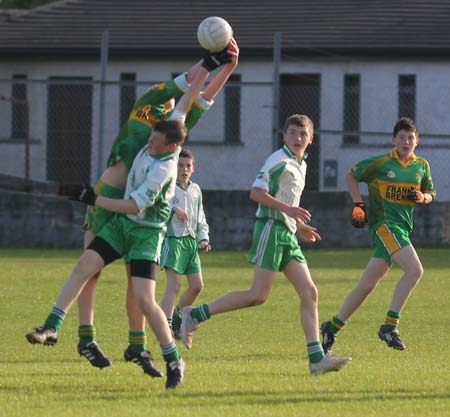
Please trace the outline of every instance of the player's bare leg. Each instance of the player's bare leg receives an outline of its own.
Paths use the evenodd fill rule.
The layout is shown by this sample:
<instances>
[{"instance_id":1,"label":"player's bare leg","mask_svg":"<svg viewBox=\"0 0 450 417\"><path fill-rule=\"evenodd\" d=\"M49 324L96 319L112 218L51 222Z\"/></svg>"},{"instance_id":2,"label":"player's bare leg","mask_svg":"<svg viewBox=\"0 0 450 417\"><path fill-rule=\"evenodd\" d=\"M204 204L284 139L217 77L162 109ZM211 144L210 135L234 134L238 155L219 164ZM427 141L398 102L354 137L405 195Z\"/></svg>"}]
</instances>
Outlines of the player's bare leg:
<instances>
[{"instance_id":1,"label":"player's bare leg","mask_svg":"<svg viewBox=\"0 0 450 417\"><path fill-rule=\"evenodd\" d=\"M162 377L163 373L157 367L154 363L152 355L147 346L147 338L145 330L145 317L135 298L133 283L130 270L130 264L127 263L126 266L128 286L127 284L126 303L126 307L129 326L129 345L124 352L124 358L126 361L134 363L141 367L144 373L152 377Z\"/></svg>"},{"instance_id":2,"label":"player's bare leg","mask_svg":"<svg viewBox=\"0 0 450 417\"><path fill-rule=\"evenodd\" d=\"M162 309L157 303L155 298L156 286L156 281L152 279L138 277L132 276L132 282L133 290L136 301L138 305L144 314L148 322L161 346L164 358L166 362L167 377L166 388L173 388L182 382L184 375L184 361L180 356L172 335L165 315Z\"/></svg>"}]
</instances>

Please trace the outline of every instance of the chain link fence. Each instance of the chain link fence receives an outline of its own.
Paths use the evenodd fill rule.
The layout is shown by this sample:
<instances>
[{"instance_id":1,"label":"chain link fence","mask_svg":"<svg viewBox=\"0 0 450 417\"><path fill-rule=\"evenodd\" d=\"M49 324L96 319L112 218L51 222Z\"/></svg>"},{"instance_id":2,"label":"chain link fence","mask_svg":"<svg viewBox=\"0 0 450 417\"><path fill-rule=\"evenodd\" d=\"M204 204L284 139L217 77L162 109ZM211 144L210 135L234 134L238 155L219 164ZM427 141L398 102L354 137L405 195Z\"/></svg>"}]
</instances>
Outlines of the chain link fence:
<instances>
[{"instance_id":1,"label":"chain link fence","mask_svg":"<svg viewBox=\"0 0 450 417\"><path fill-rule=\"evenodd\" d=\"M193 151L197 160L195 179L206 190L248 190L265 159L282 142L282 126L288 115L295 113L309 114L315 125L315 139L309 150L307 189L319 191L342 191L346 189L344 179L346 171L358 160L373 155L388 152L391 147L392 129L398 117L405 115L414 118L422 135L417 153L430 161L440 201L450 201L450 120L447 116L450 105L450 92L438 84L421 85L417 76L406 74L375 82L365 79L358 71L345 73L341 76L311 71L302 73L281 73L279 86L279 103L274 102L274 84L270 82L242 82L238 77L229 82L216 99L214 105L190 133L185 146ZM0 154L0 173L35 181L51 181L63 183L96 182L103 171L113 142L136 100L155 82L137 82L130 77L125 77L119 82L101 82L90 79L52 78L47 80L17 79L0 80Z\"/></svg>"}]
</instances>

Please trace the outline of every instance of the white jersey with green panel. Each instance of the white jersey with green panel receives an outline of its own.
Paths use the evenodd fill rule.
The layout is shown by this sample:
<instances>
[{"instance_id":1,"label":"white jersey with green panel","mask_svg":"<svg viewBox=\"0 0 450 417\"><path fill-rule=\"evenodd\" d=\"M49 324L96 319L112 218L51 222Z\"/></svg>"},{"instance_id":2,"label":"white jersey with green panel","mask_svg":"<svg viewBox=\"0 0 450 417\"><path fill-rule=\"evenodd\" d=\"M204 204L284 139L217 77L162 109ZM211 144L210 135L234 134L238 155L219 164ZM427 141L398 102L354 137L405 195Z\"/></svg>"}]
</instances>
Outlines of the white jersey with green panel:
<instances>
[{"instance_id":1,"label":"white jersey with green panel","mask_svg":"<svg viewBox=\"0 0 450 417\"><path fill-rule=\"evenodd\" d=\"M178 147L176 151L168 154L160 155L150 155L146 146L140 150L134 161L128 176L124 199L133 199L136 203L140 212L136 215L127 215L127 217L137 223L147 225L151 227L166 229L166 224L170 217L170 201L174 196L177 172L178 157L182 147Z\"/></svg>"},{"instance_id":2,"label":"white jersey with green panel","mask_svg":"<svg viewBox=\"0 0 450 417\"><path fill-rule=\"evenodd\" d=\"M367 183L369 193L368 216L369 227L376 228L382 223L399 226L410 233L413 228L413 213L416 203L408 199L408 192L412 187L424 193L428 193L434 198L435 192L429 164L426 160L413 154L411 159L405 163L400 160L395 147L391 152L365 159L355 164L351 171L357 181Z\"/></svg>"},{"instance_id":3,"label":"white jersey with green panel","mask_svg":"<svg viewBox=\"0 0 450 417\"><path fill-rule=\"evenodd\" d=\"M200 187L196 183L189 181L189 182L185 190L178 182L176 185L175 194L171 202L171 207L180 207L187 215L188 219L187 223L184 223L177 218L173 211L168 226L166 236L171 237L176 237L191 236L199 242L204 240L209 241L209 227L207 223L203 208L202 199L202 193Z\"/></svg>"},{"instance_id":4,"label":"white jersey with green panel","mask_svg":"<svg viewBox=\"0 0 450 417\"><path fill-rule=\"evenodd\" d=\"M299 207L301 195L305 185L305 181L307 165L304 159L299 161L285 144L284 147L270 155L257 175L252 187L260 188L266 191L272 196L290 206ZM295 219L289 217L284 213L274 209L269 208L259 204L256 214L256 218L269 218L283 222L292 233L296 233L297 228Z\"/></svg>"}]
</instances>

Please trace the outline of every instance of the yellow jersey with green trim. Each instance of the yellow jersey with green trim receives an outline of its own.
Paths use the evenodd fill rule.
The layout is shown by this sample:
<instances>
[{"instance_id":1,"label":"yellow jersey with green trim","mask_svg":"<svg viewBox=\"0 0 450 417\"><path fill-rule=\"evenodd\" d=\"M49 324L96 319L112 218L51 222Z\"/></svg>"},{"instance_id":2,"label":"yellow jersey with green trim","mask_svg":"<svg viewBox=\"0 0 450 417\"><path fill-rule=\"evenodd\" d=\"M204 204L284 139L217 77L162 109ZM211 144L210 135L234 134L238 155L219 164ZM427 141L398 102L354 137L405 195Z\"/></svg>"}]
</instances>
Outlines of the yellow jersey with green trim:
<instances>
[{"instance_id":1,"label":"yellow jersey with green trim","mask_svg":"<svg viewBox=\"0 0 450 417\"><path fill-rule=\"evenodd\" d=\"M368 184L369 199L368 204L368 220L370 229L376 228L383 223L400 226L410 233L413 229L413 213L416 203L408 199L408 195L412 187L424 193L428 193L434 198L436 194L428 161L414 154L409 161L405 162L400 161L396 147L388 153L365 159L355 164L350 171L358 182L363 182Z\"/></svg>"},{"instance_id":2,"label":"yellow jersey with green trim","mask_svg":"<svg viewBox=\"0 0 450 417\"><path fill-rule=\"evenodd\" d=\"M154 124L160 120L169 118L173 110L169 106L168 101L173 98L178 100L184 93L173 80L152 86L143 96L139 98L132 110L127 121L123 126L113 144L107 163L108 168L122 159L129 170L130 169L134 159L143 146L145 146L153 130ZM195 126L206 110L194 102L186 117L185 124L187 129L190 130Z\"/></svg>"}]
</instances>

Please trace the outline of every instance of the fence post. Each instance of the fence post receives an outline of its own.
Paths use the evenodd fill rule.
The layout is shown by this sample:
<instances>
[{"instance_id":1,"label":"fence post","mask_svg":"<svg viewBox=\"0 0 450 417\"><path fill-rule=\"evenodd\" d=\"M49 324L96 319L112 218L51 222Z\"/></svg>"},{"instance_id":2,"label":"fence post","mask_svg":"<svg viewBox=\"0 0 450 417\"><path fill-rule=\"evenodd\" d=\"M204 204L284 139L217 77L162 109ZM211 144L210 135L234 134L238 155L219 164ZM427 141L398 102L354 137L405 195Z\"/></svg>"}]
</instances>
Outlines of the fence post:
<instances>
[{"instance_id":1,"label":"fence post","mask_svg":"<svg viewBox=\"0 0 450 417\"><path fill-rule=\"evenodd\" d=\"M281 49L281 32L275 32L274 35L273 73L273 103L272 110L273 108L272 121L272 147L274 152L279 146L279 122L280 100L280 71Z\"/></svg>"},{"instance_id":2,"label":"fence post","mask_svg":"<svg viewBox=\"0 0 450 417\"><path fill-rule=\"evenodd\" d=\"M99 108L99 139L98 146L97 169L97 181L102 174L104 166L103 165L103 153L105 122L105 94L107 73L108 59L109 37L109 32L105 30L102 34L100 63L101 67L100 89Z\"/></svg>"}]
</instances>

